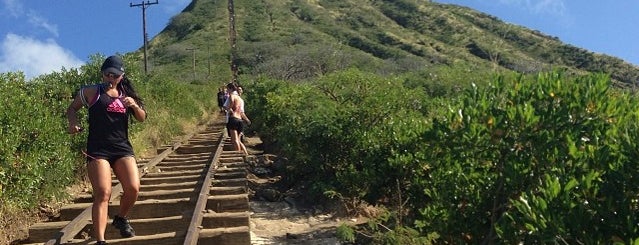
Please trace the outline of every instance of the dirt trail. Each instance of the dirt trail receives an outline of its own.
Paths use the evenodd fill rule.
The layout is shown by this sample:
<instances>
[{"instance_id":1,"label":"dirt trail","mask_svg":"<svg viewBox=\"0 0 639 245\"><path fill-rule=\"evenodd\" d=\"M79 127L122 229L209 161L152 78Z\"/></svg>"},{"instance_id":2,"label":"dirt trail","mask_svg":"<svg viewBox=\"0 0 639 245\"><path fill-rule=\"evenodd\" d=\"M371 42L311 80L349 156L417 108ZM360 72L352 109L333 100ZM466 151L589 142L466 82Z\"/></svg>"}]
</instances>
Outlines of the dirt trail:
<instances>
[{"instance_id":1,"label":"dirt trail","mask_svg":"<svg viewBox=\"0 0 639 245\"><path fill-rule=\"evenodd\" d=\"M277 156L265 154L259 148L261 142L258 137L247 138L246 144L254 158L250 159L251 165L249 180L252 194L250 204L251 216L250 220L251 238L253 245L272 244L315 244L324 245L341 244L335 235L337 227L343 223L360 223L364 221L353 218L340 218L329 212L321 212L316 209L302 205L293 197L286 196L277 190L276 186L281 177L269 171L269 167L273 167L273 162L277 160Z\"/></svg>"}]
</instances>

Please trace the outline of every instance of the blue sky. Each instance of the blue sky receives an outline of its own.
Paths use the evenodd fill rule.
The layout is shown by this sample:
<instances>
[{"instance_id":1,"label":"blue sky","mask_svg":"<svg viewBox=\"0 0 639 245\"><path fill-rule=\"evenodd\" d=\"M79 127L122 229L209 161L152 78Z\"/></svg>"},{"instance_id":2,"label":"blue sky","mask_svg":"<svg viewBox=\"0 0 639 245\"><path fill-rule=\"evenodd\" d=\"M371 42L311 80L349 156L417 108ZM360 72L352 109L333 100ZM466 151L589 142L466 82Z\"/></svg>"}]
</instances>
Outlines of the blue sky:
<instances>
[{"instance_id":1,"label":"blue sky","mask_svg":"<svg viewBox=\"0 0 639 245\"><path fill-rule=\"evenodd\" d=\"M77 67L87 61L90 55L98 53L106 55L130 52L142 47L142 9L138 7L129 7L130 3L141 4L142 0L125 1L115 0L84 0L50 1L34 0L0 0L0 72L22 71L29 77L35 76L66 68ZM527 27L558 38L563 42L598 53L612 55L639 66L639 5L638 0L440 0L432 0L441 3L450 3L469 7L494 16L506 22ZM158 0L159 4L151 5L147 8L147 32L150 39L166 27L171 17L177 15L189 4L191 0Z\"/></svg>"},{"instance_id":2,"label":"blue sky","mask_svg":"<svg viewBox=\"0 0 639 245\"><path fill-rule=\"evenodd\" d=\"M614 56L638 66L639 64L639 1L635 0L433 0L434 2L455 4L468 7L494 16L506 22L526 27L559 38L562 42L594 52Z\"/></svg>"},{"instance_id":3,"label":"blue sky","mask_svg":"<svg viewBox=\"0 0 639 245\"><path fill-rule=\"evenodd\" d=\"M142 7L130 7L130 4L140 4L148 0L135 0L128 1L114 0L69 0L65 1L45 0L0 0L0 72L23 71L28 78L54 71L59 71L63 67L78 67L88 61L90 55L98 53L105 55L135 51L143 46L142 23ZM149 5L146 10L146 27L149 40L165 28L169 22L170 18L180 13L191 1L187 0L158 0L158 4ZM148 1L154 4L154 0Z\"/></svg>"}]
</instances>

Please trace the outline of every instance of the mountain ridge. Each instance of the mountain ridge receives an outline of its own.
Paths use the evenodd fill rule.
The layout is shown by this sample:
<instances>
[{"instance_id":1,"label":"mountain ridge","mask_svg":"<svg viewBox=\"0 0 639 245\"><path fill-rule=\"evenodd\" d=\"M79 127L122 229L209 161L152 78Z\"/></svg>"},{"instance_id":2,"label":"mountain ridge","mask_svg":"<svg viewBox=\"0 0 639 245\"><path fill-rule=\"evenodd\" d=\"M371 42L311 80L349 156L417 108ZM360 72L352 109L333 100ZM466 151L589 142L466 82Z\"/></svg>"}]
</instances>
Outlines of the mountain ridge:
<instances>
[{"instance_id":1,"label":"mountain ridge","mask_svg":"<svg viewBox=\"0 0 639 245\"><path fill-rule=\"evenodd\" d=\"M533 73L555 69L564 69L573 73L600 72L609 74L614 81L626 86L639 80L639 67L609 55L595 53L563 42L542 32L502 21L496 17L462 6L437 3L425 0L299 0L276 1L255 0L234 0L236 28L238 34L237 53L234 62L239 65L242 74L271 76L277 78L298 80L353 66L361 69L390 74L426 68L437 65L466 65L474 68ZM224 79L229 73L228 65L231 54L228 38L228 20L227 1L203 0L194 0L180 14L173 17L167 27L150 42L151 57L157 67L162 67L173 72L189 72L190 56L205 57L215 66L219 79ZM193 73L211 75L211 67L193 65ZM170 65L177 60L182 65Z\"/></svg>"}]
</instances>

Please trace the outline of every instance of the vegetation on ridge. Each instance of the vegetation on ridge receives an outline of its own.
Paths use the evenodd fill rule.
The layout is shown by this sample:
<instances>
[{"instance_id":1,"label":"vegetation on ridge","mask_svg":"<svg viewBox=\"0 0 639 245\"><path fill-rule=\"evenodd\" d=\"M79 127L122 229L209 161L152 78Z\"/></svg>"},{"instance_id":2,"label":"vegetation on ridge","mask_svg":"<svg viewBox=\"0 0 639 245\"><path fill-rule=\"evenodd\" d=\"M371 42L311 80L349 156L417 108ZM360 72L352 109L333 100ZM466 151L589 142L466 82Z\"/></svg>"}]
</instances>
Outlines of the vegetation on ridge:
<instances>
[{"instance_id":1,"label":"vegetation on ridge","mask_svg":"<svg viewBox=\"0 0 639 245\"><path fill-rule=\"evenodd\" d=\"M399 74L409 71L423 70L442 65L455 66L462 64L476 71L489 70L498 72L507 70L530 74L557 69L564 69L571 74L584 74L588 72L597 72L608 74L621 86L634 85L639 79L639 68L614 57L595 53L563 43L559 39L524 27L502 22L498 18L463 7L437 3L425 0L328 0L308 1L304 0L266 1L235 0L236 26L239 35L237 61L244 75L264 75L289 80L300 80L351 67L380 74ZM191 77L193 53L197 59L196 70L199 79L207 79L216 82L225 78L207 76L210 59L212 69L228 72L228 19L225 1L196 0L182 13L174 17L166 29L151 41L151 58L157 71L177 73L186 78ZM196 48L192 53L188 48Z\"/></svg>"}]
</instances>

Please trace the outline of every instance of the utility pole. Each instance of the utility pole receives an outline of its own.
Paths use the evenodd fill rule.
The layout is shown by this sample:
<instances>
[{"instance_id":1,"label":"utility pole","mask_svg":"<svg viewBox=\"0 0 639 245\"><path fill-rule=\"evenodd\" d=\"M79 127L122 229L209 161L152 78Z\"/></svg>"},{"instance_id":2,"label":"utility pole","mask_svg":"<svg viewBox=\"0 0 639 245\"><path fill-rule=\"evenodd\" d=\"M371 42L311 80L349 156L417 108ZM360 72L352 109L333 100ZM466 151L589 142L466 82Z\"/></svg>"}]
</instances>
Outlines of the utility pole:
<instances>
[{"instance_id":1,"label":"utility pole","mask_svg":"<svg viewBox=\"0 0 639 245\"><path fill-rule=\"evenodd\" d=\"M186 50L192 51L193 61L192 60L193 70L193 79L195 82L196 76L196 59L195 50L197 50L197 48L187 48Z\"/></svg>"},{"instance_id":2,"label":"utility pole","mask_svg":"<svg viewBox=\"0 0 639 245\"><path fill-rule=\"evenodd\" d=\"M236 63L235 65L236 51L237 53L236 46L236 35L237 35L235 27L235 21L234 4L233 0L228 0L228 7L227 5L229 16L229 31L230 49L231 47L230 54L230 67L232 74L232 82L237 82L238 72L238 68Z\"/></svg>"},{"instance_id":3,"label":"utility pole","mask_svg":"<svg viewBox=\"0 0 639 245\"><path fill-rule=\"evenodd\" d=\"M146 9L149 5L158 4L158 0L155 0L155 2L151 2L147 0L146 2L143 1L139 4L134 4L130 3L130 7L136 7L140 6L142 8L143 36L144 56L144 68L145 74L148 74L147 55L147 50L148 36L146 30Z\"/></svg>"},{"instance_id":4,"label":"utility pole","mask_svg":"<svg viewBox=\"0 0 639 245\"><path fill-rule=\"evenodd\" d=\"M210 47L207 47L207 54L208 52L207 56L208 60L207 59L208 64L208 68L207 79L211 76L211 54Z\"/></svg>"}]
</instances>

